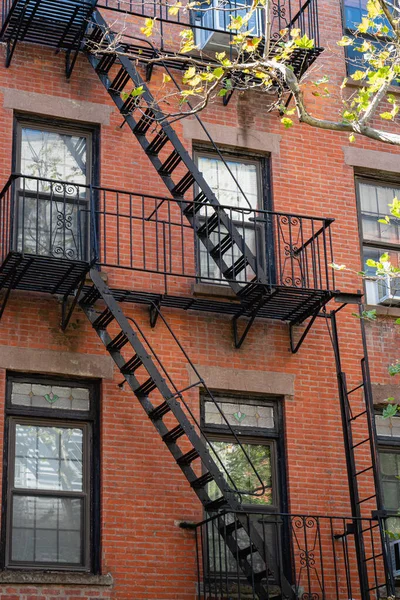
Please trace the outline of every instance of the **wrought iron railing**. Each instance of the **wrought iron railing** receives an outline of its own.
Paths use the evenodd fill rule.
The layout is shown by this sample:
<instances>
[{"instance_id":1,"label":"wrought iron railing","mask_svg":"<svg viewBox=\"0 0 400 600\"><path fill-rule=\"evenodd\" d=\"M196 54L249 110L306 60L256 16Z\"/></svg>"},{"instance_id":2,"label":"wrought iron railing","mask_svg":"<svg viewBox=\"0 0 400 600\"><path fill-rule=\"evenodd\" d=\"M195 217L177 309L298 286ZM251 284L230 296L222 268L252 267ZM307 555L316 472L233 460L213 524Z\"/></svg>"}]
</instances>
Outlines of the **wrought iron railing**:
<instances>
[{"instance_id":1,"label":"wrought iron railing","mask_svg":"<svg viewBox=\"0 0 400 600\"><path fill-rule=\"evenodd\" d=\"M163 24L190 26L194 31L197 45L203 46L207 38L213 33L226 32L226 44L229 49L229 36L234 34L227 28L231 21L230 17L243 16L252 3L245 0L223 0L213 0L209 2L199 3L197 10L192 10L189 17L187 11L182 10L171 14L169 8L175 3L158 0L151 2L144 0L100 0L97 5L100 9L105 8L130 14L136 16L156 19L161 25L160 32L163 36ZM309 38L314 40L315 46L319 48L318 0L272 0L270 18L272 40L281 36L281 31L287 29L289 34L291 29L299 28L302 35L307 34ZM264 11L261 9L255 12L250 22L250 27L256 35L264 35Z\"/></svg>"},{"instance_id":2,"label":"wrought iron railing","mask_svg":"<svg viewBox=\"0 0 400 600\"><path fill-rule=\"evenodd\" d=\"M362 528L364 532L368 581L363 583L364 592L360 591L360 585L354 539L354 518L341 517L248 512L246 516L255 526L264 543L264 548L249 552L246 559L252 567L254 581L245 578L239 565L244 556L234 556L224 542L224 529L232 531L235 522L235 513L227 512L221 522L221 515L215 515L194 526L183 523L183 527L194 527L198 574L199 600L253 600L259 598L255 582L258 573L270 573L262 578L267 598L282 598L280 587L281 578L285 577L291 583L295 598L303 600L324 600L373 599L390 596L393 590L393 575L390 552L383 525L376 519L362 519ZM250 547L250 538L243 528L237 527L234 532L240 548ZM278 567L278 572L272 573L264 557L272 555Z\"/></svg>"},{"instance_id":3,"label":"wrought iron railing","mask_svg":"<svg viewBox=\"0 0 400 600\"><path fill-rule=\"evenodd\" d=\"M247 284L261 273L267 273L269 285L311 290L335 290L334 273L330 266L333 261L331 230L331 219L228 206L223 209L239 232L243 240L256 256L256 270L234 267L241 250L238 246L229 244L229 233L222 223L220 214L206 204L189 203L178 200L108 188L20 175L11 176L0 195L0 258L3 262L9 251L81 261L94 261L101 265L159 275L167 283L170 278L191 278L213 283L226 283L230 278ZM229 273L221 274L214 259L220 257L231 268ZM202 237L211 239L215 250L210 253L201 242ZM183 214L183 208L189 205L194 227Z\"/></svg>"}]
</instances>

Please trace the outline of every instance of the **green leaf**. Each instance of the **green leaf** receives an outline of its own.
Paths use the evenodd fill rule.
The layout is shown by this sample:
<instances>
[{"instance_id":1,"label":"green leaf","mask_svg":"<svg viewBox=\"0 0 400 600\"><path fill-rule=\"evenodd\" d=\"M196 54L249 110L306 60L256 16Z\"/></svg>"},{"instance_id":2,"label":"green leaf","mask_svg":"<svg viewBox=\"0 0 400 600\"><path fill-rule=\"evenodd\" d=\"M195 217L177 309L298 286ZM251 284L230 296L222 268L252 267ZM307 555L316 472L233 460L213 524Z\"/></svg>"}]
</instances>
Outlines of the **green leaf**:
<instances>
[{"instance_id":1,"label":"green leaf","mask_svg":"<svg viewBox=\"0 0 400 600\"><path fill-rule=\"evenodd\" d=\"M314 47L314 41L309 39L307 35L306 34L301 38L299 38L295 39L295 45L300 48L307 49L313 49Z\"/></svg>"},{"instance_id":2,"label":"green leaf","mask_svg":"<svg viewBox=\"0 0 400 600\"><path fill-rule=\"evenodd\" d=\"M218 67L213 70L213 74L217 79L221 78L224 74L224 69L222 67Z\"/></svg>"},{"instance_id":3,"label":"green leaf","mask_svg":"<svg viewBox=\"0 0 400 600\"><path fill-rule=\"evenodd\" d=\"M343 36L342 39L337 42L337 45L340 46L349 46L354 44L354 39L347 36Z\"/></svg>"},{"instance_id":4,"label":"green leaf","mask_svg":"<svg viewBox=\"0 0 400 600\"><path fill-rule=\"evenodd\" d=\"M400 362L396 362L398 363L393 364L388 367L388 372L390 376L394 376L400 373Z\"/></svg>"},{"instance_id":5,"label":"green leaf","mask_svg":"<svg viewBox=\"0 0 400 600\"><path fill-rule=\"evenodd\" d=\"M385 120L392 120L393 118L393 116L391 112L387 112L387 111L380 114L380 117Z\"/></svg>"},{"instance_id":6,"label":"green leaf","mask_svg":"<svg viewBox=\"0 0 400 600\"><path fill-rule=\"evenodd\" d=\"M367 266L372 267L377 267L378 263L372 259L367 259L366 264Z\"/></svg>"},{"instance_id":7,"label":"green leaf","mask_svg":"<svg viewBox=\"0 0 400 600\"><path fill-rule=\"evenodd\" d=\"M350 143L354 143L356 140L355 136L353 133L349 135L349 141Z\"/></svg>"},{"instance_id":8,"label":"green leaf","mask_svg":"<svg viewBox=\"0 0 400 600\"><path fill-rule=\"evenodd\" d=\"M293 126L293 120L287 117L283 117L281 120L281 122L284 126L287 129Z\"/></svg>"},{"instance_id":9,"label":"green leaf","mask_svg":"<svg viewBox=\"0 0 400 600\"><path fill-rule=\"evenodd\" d=\"M398 405L396 404L390 404L386 407L385 407L382 413L383 418L386 419L395 416L398 410Z\"/></svg>"},{"instance_id":10,"label":"green leaf","mask_svg":"<svg viewBox=\"0 0 400 600\"><path fill-rule=\"evenodd\" d=\"M395 321L396 324L400 325L400 318L397 318Z\"/></svg>"},{"instance_id":11,"label":"green leaf","mask_svg":"<svg viewBox=\"0 0 400 600\"><path fill-rule=\"evenodd\" d=\"M143 94L144 92L143 86L138 86L132 90L130 95L133 97L137 97Z\"/></svg>"},{"instance_id":12,"label":"green leaf","mask_svg":"<svg viewBox=\"0 0 400 600\"><path fill-rule=\"evenodd\" d=\"M367 75L366 71L356 70L351 76L352 79L356 81L358 81L364 79Z\"/></svg>"},{"instance_id":13,"label":"green leaf","mask_svg":"<svg viewBox=\"0 0 400 600\"><path fill-rule=\"evenodd\" d=\"M220 97L224 97L228 92L229 91L225 88L222 88L218 93L217 95Z\"/></svg>"}]
</instances>

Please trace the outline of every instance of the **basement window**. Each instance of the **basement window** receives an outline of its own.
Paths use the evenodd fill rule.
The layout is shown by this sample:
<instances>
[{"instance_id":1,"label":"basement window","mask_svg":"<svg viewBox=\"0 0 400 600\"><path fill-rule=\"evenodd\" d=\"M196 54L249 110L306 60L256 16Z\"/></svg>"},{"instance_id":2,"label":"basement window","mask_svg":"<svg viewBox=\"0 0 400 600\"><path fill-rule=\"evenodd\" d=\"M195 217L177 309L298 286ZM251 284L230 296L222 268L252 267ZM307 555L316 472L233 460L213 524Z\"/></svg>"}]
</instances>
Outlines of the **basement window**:
<instances>
[{"instance_id":1,"label":"basement window","mask_svg":"<svg viewBox=\"0 0 400 600\"><path fill-rule=\"evenodd\" d=\"M4 493L6 509L6 527L3 533L4 565L12 569L45 569L89 571L96 568L94 556L91 550L98 530L98 515L93 514L93 499L98 496L98 471L94 468L98 450L93 441L94 405L95 387L87 383L14 376L8 377L6 432L8 443L5 460L8 485Z\"/></svg>"}]
</instances>

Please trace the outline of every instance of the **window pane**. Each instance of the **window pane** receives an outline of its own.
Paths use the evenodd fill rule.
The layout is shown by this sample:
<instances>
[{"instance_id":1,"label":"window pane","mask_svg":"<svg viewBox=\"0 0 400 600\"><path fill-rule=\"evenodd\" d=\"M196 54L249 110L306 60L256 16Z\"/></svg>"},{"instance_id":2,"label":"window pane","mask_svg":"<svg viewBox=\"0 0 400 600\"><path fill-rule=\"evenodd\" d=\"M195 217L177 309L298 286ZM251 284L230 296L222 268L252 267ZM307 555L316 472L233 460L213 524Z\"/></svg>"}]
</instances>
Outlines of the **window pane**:
<instances>
[{"instance_id":1,"label":"window pane","mask_svg":"<svg viewBox=\"0 0 400 600\"><path fill-rule=\"evenodd\" d=\"M15 470L14 485L18 488L59 490L82 491L82 467L83 433L82 429L75 429L55 427L48 427L17 424L15 438Z\"/></svg>"},{"instance_id":2,"label":"window pane","mask_svg":"<svg viewBox=\"0 0 400 600\"><path fill-rule=\"evenodd\" d=\"M377 221L390 213L389 205L396 196L400 196L400 188L396 188L391 186L378 185L367 183L359 183L360 204L362 217L363 241L374 241L392 243L396 244L400 243L400 222L396 219L391 219L389 224L380 223Z\"/></svg>"},{"instance_id":3,"label":"window pane","mask_svg":"<svg viewBox=\"0 0 400 600\"><path fill-rule=\"evenodd\" d=\"M89 388L77 388L58 385L38 384L12 382L11 405L30 406L37 408L48 408L68 410L89 411L90 407L89 392Z\"/></svg>"},{"instance_id":4,"label":"window pane","mask_svg":"<svg viewBox=\"0 0 400 600\"><path fill-rule=\"evenodd\" d=\"M222 411L230 426L269 428L274 428L274 412L272 406L261 405L244 404L229 402L218 402L216 403L206 400L204 405L205 409L205 423L215 425L227 425L220 411Z\"/></svg>"},{"instance_id":5,"label":"window pane","mask_svg":"<svg viewBox=\"0 0 400 600\"><path fill-rule=\"evenodd\" d=\"M49 562L81 564L81 533L82 499L17 496L13 497L13 507L11 561Z\"/></svg>"},{"instance_id":6,"label":"window pane","mask_svg":"<svg viewBox=\"0 0 400 600\"><path fill-rule=\"evenodd\" d=\"M247 457L241 448L237 443L229 441L212 441L213 451L211 448L211 454L220 470L223 471L222 463L239 491L255 491L261 485L253 470L250 466ZM271 459L271 449L269 445L241 443L247 454L253 464L266 488L265 494L261 496L242 495L243 502L252 504L271 505L273 501L272 492ZM209 486L209 494L213 499L219 497L220 493L216 485L212 482ZM227 477L224 472L225 479Z\"/></svg>"},{"instance_id":7,"label":"window pane","mask_svg":"<svg viewBox=\"0 0 400 600\"><path fill-rule=\"evenodd\" d=\"M53 131L45 131L33 128L23 127L21 141L21 173L25 175L32 175L36 177L68 181L82 184L86 183L86 137L64 134ZM43 182L41 191L46 191L47 187ZM36 183L30 182L35 186L31 189L36 189Z\"/></svg>"},{"instance_id":8,"label":"window pane","mask_svg":"<svg viewBox=\"0 0 400 600\"><path fill-rule=\"evenodd\" d=\"M398 510L400 507L400 481L398 478L400 475L400 454L391 452L381 451L379 452L380 459L381 473L384 501L384 505L387 510Z\"/></svg>"},{"instance_id":9,"label":"window pane","mask_svg":"<svg viewBox=\"0 0 400 600\"><path fill-rule=\"evenodd\" d=\"M378 436L396 437L400 437L400 417L383 418L381 415L376 415L375 418L376 427Z\"/></svg>"},{"instance_id":10,"label":"window pane","mask_svg":"<svg viewBox=\"0 0 400 600\"><path fill-rule=\"evenodd\" d=\"M373 279L366 279L365 283L367 300L368 304L377 304L381 302L391 304L393 296L400 296L400 278L395 277L387 279L383 277L379 278L376 277L376 267L370 267L365 263L369 258L376 262L379 261L381 255L386 251L389 255L389 260L394 267L400 267L400 250L399 252L388 249L364 246L363 250L364 266L365 273Z\"/></svg>"}]
</instances>

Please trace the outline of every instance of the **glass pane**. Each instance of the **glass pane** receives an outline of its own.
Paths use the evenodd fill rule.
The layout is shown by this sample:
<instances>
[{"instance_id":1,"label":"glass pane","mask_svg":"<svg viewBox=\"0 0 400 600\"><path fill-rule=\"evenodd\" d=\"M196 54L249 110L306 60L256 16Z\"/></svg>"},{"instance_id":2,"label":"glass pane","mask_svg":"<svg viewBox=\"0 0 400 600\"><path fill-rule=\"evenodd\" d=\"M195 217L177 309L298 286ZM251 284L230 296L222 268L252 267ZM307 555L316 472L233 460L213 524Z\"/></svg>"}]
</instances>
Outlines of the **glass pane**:
<instances>
[{"instance_id":1,"label":"glass pane","mask_svg":"<svg viewBox=\"0 0 400 600\"><path fill-rule=\"evenodd\" d=\"M396 196L400 196L400 188L366 183L360 183L359 188L360 202L362 218L363 237L364 241L372 241L385 242L397 244L400 240L400 221L393 218L388 225L377 221L390 214L389 205Z\"/></svg>"},{"instance_id":2,"label":"glass pane","mask_svg":"<svg viewBox=\"0 0 400 600\"><path fill-rule=\"evenodd\" d=\"M221 414L221 410L226 419L231 426L269 428L274 428L274 414L272 406L258 405L254 405L245 403L219 402L216 403L206 400L204 405L205 409L205 421L207 424L222 425L226 425L226 421Z\"/></svg>"},{"instance_id":3,"label":"glass pane","mask_svg":"<svg viewBox=\"0 0 400 600\"><path fill-rule=\"evenodd\" d=\"M222 466L223 465L239 491L244 492L249 491L254 492L261 485L249 463L248 459L242 449L237 443L228 441L212 441L212 445L211 454L226 479L230 482ZM244 494L242 496L244 503L266 505L271 505L273 501L272 492L271 455L271 449L269 445L241 443L266 488L265 493L261 496L248 495ZM209 496L214 499L220 496L219 488L212 482L209 486Z\"/></svg>"},{"instance_id":4,"label":"glass pane","mask_svg":"<svg viewBox=\"0 0 400 600\"><path fill-rule=\"evenodd\" d=\"M68 410L89 411L90 407L90 392L88 388L77 388L58 385L38 384L12 382L11 405L32 406L38 408L48 408Z\"/></svg>"},{"instance_id":5,"label":"glass pane","mask_svg":"<svg viewBox=\"0 0 400 600\"><path fill-rule=\"evenodd\" d=\"M38 129L23 127L21 141L21 174L26 175L31 175L36 177L86 184L86 151L87 142L86 137L64 134L53 131L45 131ZM47 191L47 185L43 183L40 191ZM36 190L36 185L31 181L32 189Z\"/></svg>"},{"instance_id":6,"label":"glass pane","mask_svg":"<svg viewBox=\"0 0 400 600\"><path fill-rule=\"evenodd\" d=\"M399 478L400 474L400 454L394 453L395 452L380 451L379 455L380 457L381 474L385 509L390 510L400 510L400 482Z\"/></svg>"},{"instance_id":7,"label":"glass pane","mask_svg":"<svg viewBox=\"0 0 400 600\"><path fill-rule=\"evenodd\" d=\"M11 557L13 561L22 561L81 564L81 535L82 499L14 496L13 501L12 539L11 546Z\"/></svg>"},{"instance_id":8,"label":"glass pane","mask_svg":"<svg viewBox=\"0 0 400 600\"><path fill-rule=\"evenodd\" d=\"M14 484L16 488L59 490L82 491L82 470L83 430L77 428L73 429L67 428L26 425L17 424L15 438L15 471Z\"/></svg>"},{"instance_id":9,"label":"glass pane","mask_svg":"<svg viewBox=\"0 0 400 600\"><path fill-rule=\"evenodd\" d=\"M381 415L376 415L375 418L376 427L378 436L396 437L400 437L400 417L383 418Z\"/></svg>"}]
</instances>

